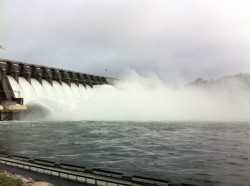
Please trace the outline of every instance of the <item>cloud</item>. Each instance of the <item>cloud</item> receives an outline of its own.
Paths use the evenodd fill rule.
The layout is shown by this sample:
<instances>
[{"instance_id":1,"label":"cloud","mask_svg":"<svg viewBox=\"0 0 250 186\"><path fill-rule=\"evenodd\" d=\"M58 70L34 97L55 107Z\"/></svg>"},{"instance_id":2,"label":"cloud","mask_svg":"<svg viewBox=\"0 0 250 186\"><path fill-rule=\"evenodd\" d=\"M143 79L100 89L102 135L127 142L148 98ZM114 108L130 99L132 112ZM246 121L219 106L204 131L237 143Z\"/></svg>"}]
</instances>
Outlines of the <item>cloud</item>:
<instances>
[{"instance_id":1,"label":"cloud","mask_svg":"<svg viewBox=\"0 0 250 186\"><path fill-rule=\"evenodd\" d=\"M224 75L250 71L247 67L248 60L246 55L248 49L250 24L247 19L249 2L245 0L219 0L215 2L206 0L182 0L172 1L164 0L151 1L147 0L125 1L116 1L112 0L106 1L74 0L70 1L62 0L47 1L37 0L16 0L10 1L4 0L2 4L1 24L3 28L1 32L1 44L8 50L1 52L1 56L12 59L24 60L28 62L53 66L103 75L120 76L127 69L134 69L141 73L153 72L165 80L175 80L180 77L187 80L191 80L197 77L210 78Z\"/></svg>"}]
</instances>

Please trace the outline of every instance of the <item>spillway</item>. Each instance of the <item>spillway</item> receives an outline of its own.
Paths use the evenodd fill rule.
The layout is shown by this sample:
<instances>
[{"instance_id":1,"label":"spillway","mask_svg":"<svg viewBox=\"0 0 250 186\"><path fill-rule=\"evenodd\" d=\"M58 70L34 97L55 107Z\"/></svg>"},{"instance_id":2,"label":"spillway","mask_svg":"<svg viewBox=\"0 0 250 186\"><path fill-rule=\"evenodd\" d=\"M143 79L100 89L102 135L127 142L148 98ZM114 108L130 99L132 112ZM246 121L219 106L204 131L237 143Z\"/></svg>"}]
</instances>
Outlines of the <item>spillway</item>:
<instances>
[{"instance_id":1,"label":"spillway","mask_svg":"<svg viewBox=\"0 0 250 186\"><path fill-rule=\"evenodd\" d=\"M89 95L90 97L91 91L91 87L87 86L86 87L82 86L78 86L74 83L71 84L71 87L65 83L59 84L58 82L54 81L52 86L48 81L42 79L42 84L38 82L35 78L31 78L31 83L28 82L25 78L21 77L19 79L19 84L12 76L8 76L8 79L10 83L12 89L15 94L15 98L23 98L23 101L24 105L33 100L45 99L49 98L54 99L72 99L76 98L79 99L86 100Z\"/></svg>"},{"instance_id":2,"label":"spillway","mask_svg":"<svg viewBox=\"0 0 250 186\"><path fill-rule=\"evenodd\" d=\"M29 109L27 106L29 102L36 100L53 99L60 99L68 101L73 100L71 99L86 100L91 94L92 88L96 86L100 86L106 84L113 84L117 79L88 74L50 67L9 60L3 59L0 58L0 120L4 120L15 119L14 115L17 113L22 112Z\"/></svg>"}]
</instances>

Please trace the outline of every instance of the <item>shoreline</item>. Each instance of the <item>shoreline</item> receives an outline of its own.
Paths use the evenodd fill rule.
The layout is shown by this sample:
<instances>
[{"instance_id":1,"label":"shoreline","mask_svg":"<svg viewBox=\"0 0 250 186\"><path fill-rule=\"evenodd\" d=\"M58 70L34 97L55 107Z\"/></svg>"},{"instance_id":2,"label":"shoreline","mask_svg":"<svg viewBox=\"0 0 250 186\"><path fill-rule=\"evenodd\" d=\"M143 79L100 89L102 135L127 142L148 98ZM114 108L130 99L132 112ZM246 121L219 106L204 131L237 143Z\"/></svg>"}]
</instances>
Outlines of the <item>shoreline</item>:
<instances>
[{"instance_id":1,"label":"shoreline","mask_svg":"<svg viewBox=\"0 0 250 186\"><path fill-rule=\"evenodd\" d=\"M9 178L13 179L13 183L15 181L20 181L22 185L23 186L54 186L53 184L43 181L41 181L35 180L30 177L25 176L18 174L12 173L2 169L0 169L0 176L8 177ZM0 184L1 186L1 182Z\"/></svg>"}]
</instances>

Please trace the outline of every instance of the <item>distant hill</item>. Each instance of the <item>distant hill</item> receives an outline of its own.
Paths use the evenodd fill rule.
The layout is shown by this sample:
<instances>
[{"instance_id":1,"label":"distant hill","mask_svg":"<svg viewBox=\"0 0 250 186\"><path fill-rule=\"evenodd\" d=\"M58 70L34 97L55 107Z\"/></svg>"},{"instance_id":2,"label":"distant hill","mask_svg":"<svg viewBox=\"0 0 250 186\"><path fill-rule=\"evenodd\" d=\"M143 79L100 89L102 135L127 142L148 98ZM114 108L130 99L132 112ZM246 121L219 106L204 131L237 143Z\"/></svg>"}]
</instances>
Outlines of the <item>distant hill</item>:
<instances>
[{"instance_id":1,"label":"distant hill","mask_svg":"<svg viewBox=\"0 0 250 186\"><path fill-rule=\"evenodd\" d=\"M242 88L250 88L250 74L235 74L237 75L233 75L225 76L215 80L204 80L200 78L196 79L195 81L188 84L190 86L200 87L207 88L218 88L227 87L234 88L235 86L239 86Z\"/></svg>"}]
</instances>

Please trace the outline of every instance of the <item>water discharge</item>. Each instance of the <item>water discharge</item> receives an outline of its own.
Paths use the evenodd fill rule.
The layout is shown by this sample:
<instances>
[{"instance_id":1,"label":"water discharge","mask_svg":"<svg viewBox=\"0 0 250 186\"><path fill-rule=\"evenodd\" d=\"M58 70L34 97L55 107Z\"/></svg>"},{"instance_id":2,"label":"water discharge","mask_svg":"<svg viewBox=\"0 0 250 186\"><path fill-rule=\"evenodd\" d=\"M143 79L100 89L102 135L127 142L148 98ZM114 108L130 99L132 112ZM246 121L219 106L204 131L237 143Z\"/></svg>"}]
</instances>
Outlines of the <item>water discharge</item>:
<instances>
[{"instance_id":1,"label":"water discharge","mask_svg":"<svg viewBox=\"0 0 250 186\"><path fill-rule=\"evenodd\" d=\"M249 113L250 107L250 99L249 88L244 87L240 82L233 82L233 87L221 85L212 87L196 86L188 86L186 85L175 87L168 85L160 80L156 76L142 77L134 73L130 73L124 80L119 82L114 86L106 85L90 87L78 86L72 82L71 87L65 83L61 85L57 82L53 80L53 86L43 79L42 85L33 78L30 85L24 78L20 78L19 85L13 78L9 76L10 81L16 97L23 97L25 104L32 107L32 105L42 105L49 109L50 113L47 118L42 118L45 120L79 120L124 121L153 121L186 120L246 120L250 119Z\"/></svg>"},{"instance_id":2,"label":"water discharge","mask_svg":"<svg viewBox=\"0 0 250 186\"><path fill-rule=\"evenodd\" d=\"M42 84L35 79L31 77L31 83L28 82L25 78L21 77L19 77L19 84L12 76L8 76L11 86L14 92L16 98L24 98L24 104L28 105L33 102L36 102L48 100L67 100L67 102L71 100L76 98L80 100L84 100L90 92L88 89L90 89L89 87L85 88L83 85L78 87L75 83L71 83L71 87L64 82L63 82L61 86L57 81L53 81L53 86L47 81L46 80L42 80Z\"/></svg>"}]
</instances>

